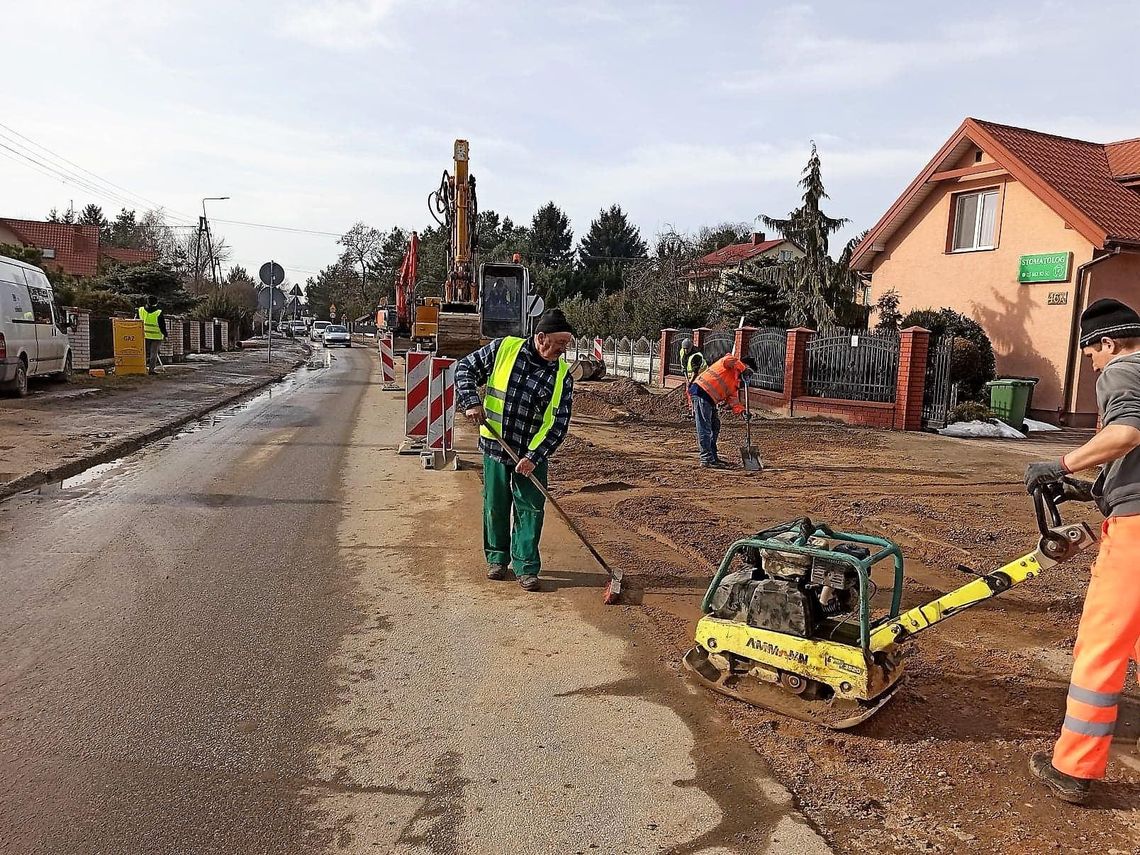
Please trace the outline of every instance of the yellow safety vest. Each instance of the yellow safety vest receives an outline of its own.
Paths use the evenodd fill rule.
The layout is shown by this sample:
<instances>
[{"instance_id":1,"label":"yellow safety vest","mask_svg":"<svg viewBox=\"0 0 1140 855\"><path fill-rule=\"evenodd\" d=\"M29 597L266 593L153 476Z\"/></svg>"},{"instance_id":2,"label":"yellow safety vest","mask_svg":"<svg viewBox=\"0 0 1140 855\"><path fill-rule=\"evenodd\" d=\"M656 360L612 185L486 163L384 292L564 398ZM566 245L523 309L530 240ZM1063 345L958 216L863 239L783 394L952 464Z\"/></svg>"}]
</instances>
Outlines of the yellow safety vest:
<instances>
[{"instance_id":1,"label":"yellow safety vest","mask_svg":"<svg viewBox=\"0 0 1140 855\"><path fill-rule=\"evenodd\" d=\"M505 337L499 347L493 369L487 384L483 406L485 419L499 435L503 435L503 415L507 391L513 369L525 340L519 337ZM561 402L565 380L569 370L567 362L560 357L552 397L547 406L541 426L529 443L527 451L535 451L547 436L554 422L556 412ZM480 428L480 435L491 440L495 437L486 426Z\"/></svg>"},{"instance_id":2,"label":"yellow safety vest","mask_svg":"<svg viewBox=\"0 0 1140 855\"><path fill-rule=\"evenodd\" d=\"M162 310L160 309L150 312L144 307L139 307L138 311L138 315L144 324L144 335L146 340L162 340L164 337L158 323Z\"/></svg>"}]
</instances>

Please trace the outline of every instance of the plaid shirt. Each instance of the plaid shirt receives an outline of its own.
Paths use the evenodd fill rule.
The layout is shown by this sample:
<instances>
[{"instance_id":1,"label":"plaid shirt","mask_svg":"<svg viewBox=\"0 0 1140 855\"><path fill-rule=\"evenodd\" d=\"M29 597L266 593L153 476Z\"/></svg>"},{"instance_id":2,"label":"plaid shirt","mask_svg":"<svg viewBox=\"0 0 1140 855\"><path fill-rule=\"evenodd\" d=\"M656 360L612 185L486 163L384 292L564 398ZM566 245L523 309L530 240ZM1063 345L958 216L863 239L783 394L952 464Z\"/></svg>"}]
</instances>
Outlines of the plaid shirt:
<instances>
[{"instance_id":1,"label":"plaid shirt","mask_svg":"<svg viewBox=\"0 0 1140 855\"><path fill-rule=\"evenodd\" d=\"M535 350L532 338L527 338L522 346L509 380L503 411L503 436L516 452L537 464L551 456L564 439L570 423L573 393L573 381L569 375L565 378L561 402L554 415L554 422L546 437L536 450L523 454L541 426L546 409L552 399L559 363L546 361ZM462 411L481 404L477 387L485 385L490 378L502 339L497 339L457 362L456 370L457 408ZM496 440L480 436L480 449L494 459L510 464L510 459Z\"/></svg>"}]
</instances>

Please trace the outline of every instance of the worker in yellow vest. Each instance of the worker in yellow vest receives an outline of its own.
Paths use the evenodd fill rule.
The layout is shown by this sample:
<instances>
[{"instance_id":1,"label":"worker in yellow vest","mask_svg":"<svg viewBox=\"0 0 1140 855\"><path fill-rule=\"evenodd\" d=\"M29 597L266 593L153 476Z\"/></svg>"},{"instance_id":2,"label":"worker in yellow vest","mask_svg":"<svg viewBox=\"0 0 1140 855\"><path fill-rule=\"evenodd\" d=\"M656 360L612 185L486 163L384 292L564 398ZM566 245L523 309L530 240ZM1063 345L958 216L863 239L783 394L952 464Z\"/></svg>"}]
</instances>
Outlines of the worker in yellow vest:
<instances>
[{"instance_id":1,"label":"worker in yellow vest","mask_svg":"<svg viewBox=\"0 0 1140 855\"><path fill-rule=\"evenodd\" d=\"M540 566L539 544L543 522L545 499L531 478L546 486L548 460L566 436L571 416L573 384L563 355L576 334L560 309L550 309L541 316L532 336L498 338L456 363L456 403L471 422L480 426L480 445L484 458L484 543L488 580L510 580L512 571L523 591L538 591ZM507 443L521 460L517 467L499 443ZM486 385L484 400L480 401L477 387Z\"/></svg>"},{"instance_id":2,"label":"worker in yellow vest","mask_svg":"<svg viewBox=\"0 0 1140 855\"><path fill-rule=\"evenodd\" d=\"M139 319L143 321L148 374L154 374L159 362L159 355L161 343L166 337L166 326L162 310L158 307L157 298L150 296L147 300L146 305L138 308Z\"/></svg>"}]
</instances>

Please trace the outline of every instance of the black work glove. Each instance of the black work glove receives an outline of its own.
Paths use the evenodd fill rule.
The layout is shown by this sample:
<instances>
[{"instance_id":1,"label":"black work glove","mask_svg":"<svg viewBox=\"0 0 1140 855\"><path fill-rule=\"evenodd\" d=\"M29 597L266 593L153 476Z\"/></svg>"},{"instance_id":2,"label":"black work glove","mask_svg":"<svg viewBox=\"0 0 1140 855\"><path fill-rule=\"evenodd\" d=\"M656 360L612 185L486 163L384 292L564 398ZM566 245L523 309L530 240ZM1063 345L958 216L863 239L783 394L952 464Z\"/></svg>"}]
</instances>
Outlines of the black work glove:
<instances>
[{"instance_id":1,"label":"black work glove","mask_svg":"<svg viewBox=\"0 0 1140 855\"><path fill-rule=\"evenodd\" d=\"M1025 472L1025 483L1027 492L1031 494L1036 490L1044 487L1049 484L1061 481L1067 473L1059 460L1030 463Z\"/></svg>"},{"instance_id":2,"label":"black work glove","mask_svg":"<svg viewBox=\"0 0 1140 855\"><path fill-rule=\"evenodd\" d=\"M1076 478L1071 476L1064 476L1057 486L1060 501L1071 501L1087 503L1093 502L1094 498L1092 494L1093 482Z\"/></svg>"}]
</instances>

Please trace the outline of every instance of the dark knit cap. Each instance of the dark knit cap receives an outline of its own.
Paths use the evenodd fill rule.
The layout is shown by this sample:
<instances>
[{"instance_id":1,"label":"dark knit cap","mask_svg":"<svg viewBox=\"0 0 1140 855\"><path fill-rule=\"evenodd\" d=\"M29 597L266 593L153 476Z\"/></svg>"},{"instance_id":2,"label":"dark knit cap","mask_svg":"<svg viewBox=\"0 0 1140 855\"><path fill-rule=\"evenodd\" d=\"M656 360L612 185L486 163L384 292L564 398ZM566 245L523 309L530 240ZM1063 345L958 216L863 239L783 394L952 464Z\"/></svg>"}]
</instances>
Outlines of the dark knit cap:
<instances>
[{"instance_id":1,"label":"dark knit cap","mask_svg":"<svg viewBox=\"0 0 1140 855\"><path fill-rule=\"evenodd\" d=\"M555 308L544 311L534 329L535 334L541 332L546 334L563 333L569 333L573 335L577 335L576 331L566 318L562 310Z\"/></svg>"},{"instance_id":2,"label":"dark knit cap","mask_svg":"<svg viewBox=\"0 0 1140 855\"><path fill-rule=\"evenodd\" d=\"M1089 305L1081 315L1079 347L1088 347L1104 338L1121 339L1140 338L1140 315L1133 309L1120 301L1112 299L1100 299Z\"/></svg>"}]
</instances>

